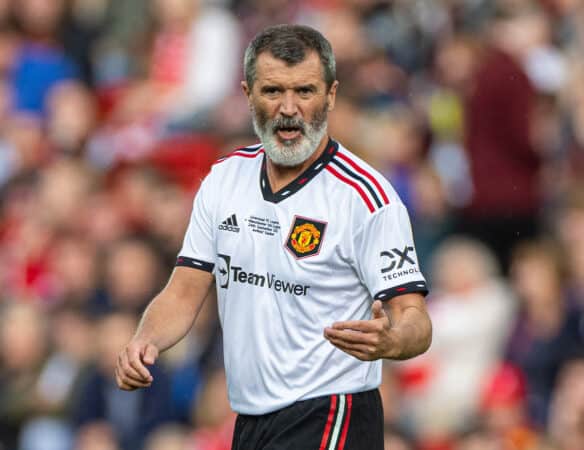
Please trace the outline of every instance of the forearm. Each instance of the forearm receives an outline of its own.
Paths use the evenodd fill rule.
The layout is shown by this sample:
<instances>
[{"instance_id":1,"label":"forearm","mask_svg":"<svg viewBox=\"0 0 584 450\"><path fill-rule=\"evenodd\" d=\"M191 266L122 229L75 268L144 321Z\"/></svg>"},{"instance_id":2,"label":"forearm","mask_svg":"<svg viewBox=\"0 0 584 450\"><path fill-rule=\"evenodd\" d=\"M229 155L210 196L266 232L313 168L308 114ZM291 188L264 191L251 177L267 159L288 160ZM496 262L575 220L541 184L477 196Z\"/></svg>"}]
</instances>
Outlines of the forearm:
<instances>
[{"instance_id":1,"label":"forearm","mask_svg":"<svg viewBox=\"0 0 584 450\"><path fill-rule=\"evenodd\" d=\"M417 292L398 296L384 303L379 300L374 301L372 307L372 318L368 320L353 320L332 323L332 327L326 327L324 331L324 337L341 350L363 361L371 361L383 358L400 360L414 357L426 351L429 347L431 342L432 328L430 319L426 309L423 296Z\"/></svg>"},{"instance_id":2,"label":"forearm","mask_svg":"<svg viewBox=\"0 0 584 450\"><path fill-rule=\"evenodd\" d=\"M400 310L396 313L395 308L385 307L391 322L391 326L389 332L395 344L390 347L385 359L403 360L415 357L427 351L431 343L432 337L432 325L426 310L414 305L409 305Z\"/></svg>"},{"instance_id":3,"label":"forearm","mask_svg":"<svg viewBox=\"0 0 584 450\"><path fill-rule=\"evenodd\" d=\"M135 335L134 339L153 344L160 351L166 350L181 340L191 328L209 292L212 276L207 279L188 285L184 283L170 283L156 296L145 310ZM193 270L191 269L177 269L181 270Z\"/></svg>"},{"instance_id":4,"label":"forearm","mask_svg":"<svg viewBox=\"0 0 584 450\"><path fill-rule=\"evenodd\" d=\"M161 352L173 346L184 337L191 327L196 317L196 313L191 306L186 306L184 301L171 294L169 295L162 292L156 296L144 312L134 338L154 344Z\"/></svg>"}]
</instances>

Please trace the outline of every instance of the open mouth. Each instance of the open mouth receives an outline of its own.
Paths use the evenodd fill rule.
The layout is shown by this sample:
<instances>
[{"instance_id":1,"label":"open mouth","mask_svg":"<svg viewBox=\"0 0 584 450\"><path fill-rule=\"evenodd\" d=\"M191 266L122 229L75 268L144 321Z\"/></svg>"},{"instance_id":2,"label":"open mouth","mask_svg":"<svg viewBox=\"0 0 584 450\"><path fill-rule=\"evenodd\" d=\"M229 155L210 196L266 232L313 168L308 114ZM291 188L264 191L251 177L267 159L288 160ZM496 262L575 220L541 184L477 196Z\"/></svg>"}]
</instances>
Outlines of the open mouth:
<instances>
[{"instance_id":1,"label":"open mouth","mask_svg":"<svg viewBox=\"0 0 584 450\"><path fill-rule=\"evenodd\" d=\"M301 136L302 134L302 129L298 127L278 127L276 130L276 134L283 140L292 140L297 138Z\"/></svg>"}]
</instances>

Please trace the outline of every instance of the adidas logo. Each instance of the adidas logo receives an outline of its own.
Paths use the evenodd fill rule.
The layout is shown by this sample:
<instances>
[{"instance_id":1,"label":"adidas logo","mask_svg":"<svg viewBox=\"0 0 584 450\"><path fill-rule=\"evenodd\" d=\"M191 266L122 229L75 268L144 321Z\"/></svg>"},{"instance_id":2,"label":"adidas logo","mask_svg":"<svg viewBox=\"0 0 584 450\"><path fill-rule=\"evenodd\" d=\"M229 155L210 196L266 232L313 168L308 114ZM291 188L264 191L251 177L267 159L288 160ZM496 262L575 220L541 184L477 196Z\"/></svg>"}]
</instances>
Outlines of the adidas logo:
<instances>
[{"instance_id":1,"label":"adidas logo","mask_svg":"<svg viewBox=\"0 0 584 450\"><path fill-rule=\"evenodd\" d=\"M219 230L229 231L239 233L240 229L238 225L236 216L237 215L233 214L232 215L223 221L219 226Z\"/></svg>"}]
</instances>

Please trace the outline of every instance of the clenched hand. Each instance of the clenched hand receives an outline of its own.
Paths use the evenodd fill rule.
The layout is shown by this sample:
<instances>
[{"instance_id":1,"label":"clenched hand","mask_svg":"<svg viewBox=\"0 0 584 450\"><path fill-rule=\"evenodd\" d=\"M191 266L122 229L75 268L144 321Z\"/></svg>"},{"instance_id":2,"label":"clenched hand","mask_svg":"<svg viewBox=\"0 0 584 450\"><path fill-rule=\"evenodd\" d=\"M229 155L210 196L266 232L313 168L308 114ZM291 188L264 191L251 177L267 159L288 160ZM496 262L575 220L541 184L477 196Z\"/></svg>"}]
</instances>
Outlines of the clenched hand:
<instances>
[{"instance_id":1,"label":"clenched hand","mask_svg":"<svg viewBox=\"0 0 584 450\"><path fill-rule=\"evenodd\" d=\"M158 356L159 352L155 346L149 343L133 340L119 353L115 374L117 384L120 389L129 391L150 386L154 379L145 365L153 365Z\"/></svg>"}]
</instances>

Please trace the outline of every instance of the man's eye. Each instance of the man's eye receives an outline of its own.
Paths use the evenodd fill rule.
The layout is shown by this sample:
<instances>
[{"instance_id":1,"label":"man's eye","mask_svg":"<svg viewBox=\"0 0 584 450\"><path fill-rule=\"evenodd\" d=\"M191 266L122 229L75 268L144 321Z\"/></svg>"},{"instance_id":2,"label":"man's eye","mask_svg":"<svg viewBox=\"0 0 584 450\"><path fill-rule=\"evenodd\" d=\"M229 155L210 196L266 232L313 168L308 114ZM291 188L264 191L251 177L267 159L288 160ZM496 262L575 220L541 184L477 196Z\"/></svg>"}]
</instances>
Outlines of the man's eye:
<instances>
[{"instance_id":1,"label":"man's eye","mask_svg":"<svg viewBox=\"0 0 584 450\"><path fill-rule=\"evenodd\" d=\"M276 87L267 87L263 89L263 91L265 94L272 95L277 94L279 91L280 90Z\"/></svg>"}]
</instances>

